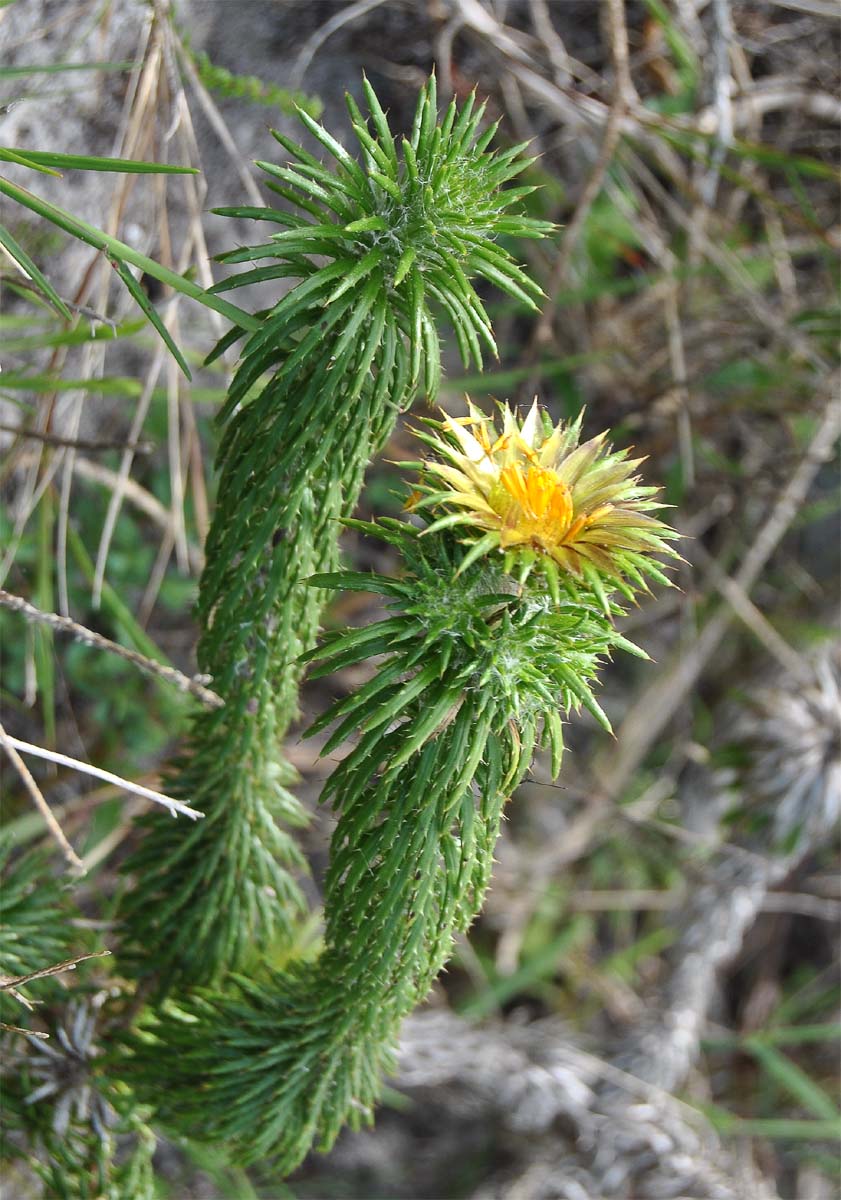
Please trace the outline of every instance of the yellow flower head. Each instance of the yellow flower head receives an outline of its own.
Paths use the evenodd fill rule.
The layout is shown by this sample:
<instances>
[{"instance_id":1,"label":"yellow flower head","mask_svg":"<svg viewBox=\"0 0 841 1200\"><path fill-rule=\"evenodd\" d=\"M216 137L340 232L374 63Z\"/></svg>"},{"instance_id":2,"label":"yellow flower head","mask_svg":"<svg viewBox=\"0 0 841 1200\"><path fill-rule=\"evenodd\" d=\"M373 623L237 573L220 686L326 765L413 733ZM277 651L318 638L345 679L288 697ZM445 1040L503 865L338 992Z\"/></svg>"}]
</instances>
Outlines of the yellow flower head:
<instances>
[{"instance_id":1,"label":"yellow flower head","mask_svg":"<svg viewBox=\"0 0 841 1200\"><path fill-rule=\"evenodd\" d=\"M574 586L576 581L587 583L603 598L605 584L618 587L627 595L645 584L644 575L669 582L647 556L655 553L678 557L666 541L678 535L648 511L663 507L652 498L660 489L642 485L634 472L643 459L628 459L626 451L613 451L603 433L581 444L581 419L554 427L535 401L522 424L508 405L500 405L501 430L468 401L469 416L431 423L434 432L419 434L438 456L424 464L424 498L413 507L431 506L452 510L434 522L430 530L453 526L475 531L469 561L495 549L505 552L508 565L542 566L555 592L558 581Z\"/></svg>"}]
</instances>

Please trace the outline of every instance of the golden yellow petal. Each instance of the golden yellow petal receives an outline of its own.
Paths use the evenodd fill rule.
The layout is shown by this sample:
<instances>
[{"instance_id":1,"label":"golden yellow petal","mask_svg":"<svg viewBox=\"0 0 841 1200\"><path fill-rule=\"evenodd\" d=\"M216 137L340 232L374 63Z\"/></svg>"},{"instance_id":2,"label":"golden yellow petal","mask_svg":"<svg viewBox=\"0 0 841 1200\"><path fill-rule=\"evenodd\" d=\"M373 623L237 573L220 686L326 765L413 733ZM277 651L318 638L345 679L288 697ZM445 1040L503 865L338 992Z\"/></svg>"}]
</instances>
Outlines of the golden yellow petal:
<instances>
[{"instance_id":1,"label":"golden yellow petal","mask_svg":"<svg viewBox=\"0 0 841 1200\"><path fill-rule=\"evenodd\" d=\"M504 467L500 474L500 481L508 493L522 508L526 508L530 501L521 466L515 464Z\"/></svg>"}]
</instances>

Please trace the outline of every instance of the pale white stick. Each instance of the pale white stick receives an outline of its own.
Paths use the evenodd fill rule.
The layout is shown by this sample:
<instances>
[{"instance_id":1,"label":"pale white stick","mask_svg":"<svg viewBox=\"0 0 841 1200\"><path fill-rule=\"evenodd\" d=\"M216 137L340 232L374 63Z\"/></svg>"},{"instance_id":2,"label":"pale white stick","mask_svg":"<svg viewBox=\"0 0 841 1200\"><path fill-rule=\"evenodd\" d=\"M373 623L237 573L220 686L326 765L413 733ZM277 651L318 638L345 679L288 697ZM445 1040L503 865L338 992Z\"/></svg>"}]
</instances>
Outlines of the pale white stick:
<instances>
[{"instance_id":1,"label":"pale white stick","mask_svg":"<svg viewBox=\"0 0 841 1200\"><path fill-rule=\"evenodd\" d=\"M62 850L68 863L77 871L84 872L84 865L70 844L27 767L16 751L15 746L16 740L10 736L0 723L0 743L14 766L49 829Z\"/></svg>"},{"instance_id":2,"label":"pale white stick","mask_svg":"<svg viewBox=\"0 0 841 1200\"><path fill-rule=\"evenodd\" d=\"M15 738L7 733L4 740L19 751L71 768L113 784L125 790L143 796L167 807L173 816L179 813L193 819L204 817L203 813L159 792L129 781L107 771L60 753Z\"/></svg>"}]
</instances>

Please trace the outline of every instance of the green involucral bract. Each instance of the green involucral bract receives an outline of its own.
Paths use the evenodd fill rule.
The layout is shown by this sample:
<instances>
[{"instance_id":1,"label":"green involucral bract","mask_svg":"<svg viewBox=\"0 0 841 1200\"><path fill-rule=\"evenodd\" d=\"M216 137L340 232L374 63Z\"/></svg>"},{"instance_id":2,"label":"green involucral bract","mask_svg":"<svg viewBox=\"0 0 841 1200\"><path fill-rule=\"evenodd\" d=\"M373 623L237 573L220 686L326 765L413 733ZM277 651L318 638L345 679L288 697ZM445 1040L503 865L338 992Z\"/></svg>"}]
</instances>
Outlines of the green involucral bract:
<instances>
[{"instance_id":1,"label":"green involucral bract","mask_svg":"<svg viewBox=\"0 0 841 1200\"><path fill-rule=\"evenodd\" d=\"M216 287L216 292L266 280L297 280L247 340L220 419L219 490L199 593L199 665L225 700L224 708L196 716L185 758L170 774L168 789L207 815L188 832L151 817L139 849L125 866L138 880L123 902L126 960L138 973L156 975L159 988L215 981L280 935L290 935L303 903L294 875L304 864L290 828L305 822L304 811L288 789L296 774L280 753L279 742L296 714L301 655L314 645L322 606L320 594L301 583L308 575L337 568L337 519L351 514L367 464L387 438L396 416L422 390L433 399L440 381L439 318L448 319L465 362L481 363L484 352L497 353L488 317L470 281L478 275L532 308L540 290L496 241L501 236L542 237L552 226L507 211L531 189L504 186L528 165L521 145L502 152L489 150L495 127L480 131L484 107L451 105L438 125L434 79L420 94L411 137L397 144L373 90L364 83L368 117L347 100L360 157L355 158L304 111L299 119L332 160L331 169L280 133L274 135L289 155L288 165L260 164L286 208L229 208L219 212L266 223L267 241L221 256L227 264L255 264ZM216 350L220 353L244 333L235 327Z\"/></svg>"},{"instance_id":2,"label":"green involucral bract","mask_svg":"<svg viewBox=\"0 0 841 1200\"><path fill-rule=\"evenodd\" d=\"M130 1081L156 1099L162 1121L189 1135L230 1142L233 1155L246 1162L275 1157L282 1171L292 1171L313 1144L327 1150L346 1121L355 1126L370 1120L383 1073L391 1064L401 1020L425 995L450 954L454 935L472 924L488 886L504 803L529 767L535 747L545 742L557 773L563 748L561 715L584 706L610 728L591 690L598 668L616 647L641 653L616 632L612 620L622 610L580 587L576 599L553 599L538 572L519 582L506 571L502 553L467 562L468 552L452 531L384 519L378 524L350 523L397 548L404 569L399 578L348 572L315 577L315 586L379 592L390 612L366 628L334 633L309 658L320 675L380 656L375 676L310 727L313 733L334 725L323 754L355 736L354 746L330 776L324 794L338 812L325 891L325 948L317 961L254 980L239 979L237 996L205 994L185 1006L163 1008L132 1039L127 1067Z\"/></svg>"}]
</instances>

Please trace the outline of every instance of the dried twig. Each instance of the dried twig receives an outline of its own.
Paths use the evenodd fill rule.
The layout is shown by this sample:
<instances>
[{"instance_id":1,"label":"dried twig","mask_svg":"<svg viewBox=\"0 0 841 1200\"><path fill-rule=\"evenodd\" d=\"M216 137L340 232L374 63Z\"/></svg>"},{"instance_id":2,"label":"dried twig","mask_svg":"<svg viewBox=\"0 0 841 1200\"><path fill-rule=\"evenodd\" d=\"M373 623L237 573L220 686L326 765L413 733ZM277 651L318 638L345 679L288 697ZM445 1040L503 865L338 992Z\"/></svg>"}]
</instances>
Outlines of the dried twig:
<instances>
[{"instance_id":1,"label":"dried twig","mask_svg":"<svg viewBox=\"0 0 841 1200\"><path fill-rule=\"evenodd\" d=\"M122 483L125 499L156 523L165 533L169 533L172 523L171 513L153 494L129 476ZM76 455L73 466L75 474L90 482L96 483L112 491L120 484L121 477L119 473L95 461ZM198 575L203 567L203 552L192 540L188 545L191 570Z\"/></svg>"},{"instance_id":2,"label":"dried twig","mask_svg":"<svg viewBox=\"0 0 841 1200\"><path fill-rule=\"evenodd\" d=\"M49 1036L46 1032L29 1030L6 1022L0 1021L0 1030L7 1032L21 1034L25 1036L42 1040L48 1040Z\"/></svg>"},{"instance_id":3,"label":"dried twig","mask_svg":"<svg viewBox=\"0 0 841 1200\"><path fill-rule=\"evenodd\" d=\"M786 9L803 12L821 17L825 17L835 22L838 22L838 7L834 0L768 0L773 5Z\"/></svg>"},{"instance_id":4,"label":"dried twig","mask_svg":"<svg viewBox=\"0 0 841 1200\"><path fill-rule=\"evenodd\" d=\"M802 658L785 640L770 623L735 580L727 576L715 558L699 542L694 548L695 553L709 573L716 588L732 607L735 614L789 673L802 682L811 678L811 672Z\"/></svg>"},{"instance_id":5,"label":"dried twig","mask_svg":"<svg viewBox=\"0 0 841 1200\"><path fill-rule=\"evenodd\" d=\"M63 754L40 747L10 736L0 726L0 739L9 753L14 749L75 770L116 785L124 790L143 796L168 808L172 815L181 814L194 819L202 817L204 814L167 795L132 782L105 770ZM50 822L55 822L47 806L45 816L49 812ZM81 867L81 861L74 855ZM47 803L41 798L45 807Z\"/></svg>"},{"instance_id":6,"label":"dried twig","mask_svg":"<svg viewBox=\"0 0 841 1200\"><path fill-rule=\"evenodd\" d=\"M111 951L104 949L99 951L81 954L59 963L27 974L15 977L0 977L0 991L7 991L14 992L17 988L39 979L53 976L70 970L74 970L79 963L92 959L110 956Z\"/></svg>"},{"instance_id":7,"label":"dried twig","mask_svg":"<svg viewBox=\"0 0 841 1200\"><path fill-rule=\"evenodd\" d=\"M630 889L600 890L578 889L569 896L569 909L578 912L624 912L633 911L680 912L687 903L687 891L683 886L666 890L648 889ZM767 913L793 913L831 922L838 921L841 916L841 901L815 896L809 893L769 892L760 903L760 911Z\"/></svg>"},{"instance_id":8,"label":"dried twig","mask_svg":"<svg viewBox=\"0 0 841 1200\"><path fill-rule=\"evenodd\" d=\"M567 275L572 258L592 207L599 195L620 139L623 119L636 94L629 70L628 40L624 12L624 0L606 0L614 73L614 94L597 159L565 231L560 252L553 267L546 289L549 298L536 325L532 341L532 355L549 341L557 305L555 298Z\"/></svg>"},{"instance_id":9,"label":"dried twig","mask_svg":"<svg viewBox=\"0 0 841 1200\"><path fill-rule=\"evenodd\" d=\"M670 1091L680 1087L698 1050L719 971L738 953L748 929L761 911L805 911L822 919L837 919L838 905L814 897L769 895L770 891L831 834L839 816L837 782L841 768L836 737L838 685L827 660L813 672L811 689L805 687L793 706L801 720L784 722L792 740L781 752L793 764L792 776L805 777L817 786L804 788L779 828L781 809L776 791L762 795L769 780L761 774L749 773L743 781L750 799L772 811L775 818L763 842L753 843L753 853L732 854L715 863L700 887L694 888L680 916L680 934L672 951L674 966L664 989L663 1009L629 1036L622 1057L628 1070ZM776 748L780 738L779 729L758 722L762 737ZM793 848L782 850L783 840L796 834ZM764 699L776 712L776 697L773 692ZM779 780L779 769L772 778L775 789ZM788 677L785 690L790 691L793 681ZM783 784L790 795L796 790ZM713 775L708 786L716 787Z\"/></svg>"},{"instance_id":10,"label":"dried twig","mask_svg":"<svg viewBox=\"0 0 841 1200\"><path fill-rule=\"evenodd\" d=\"M569 55L561 38L553 24L546 0L532 0L530 15L537 36L543 45L553 69L555 82L560 88L569 86L572 78Z\"/></svg>"},{"instance_id":11,"label":"dried twig","mask_svg":"<svg viewBox=\"0 0 841 1200\"><path fill-rule=\"evenodd\" d=\"M152 84L160 68L160 22L153 13L144 23L140 38L140 51L137 57L138 67L132 75L124 102L119 130L114 143L114 154L118 157L142 157L143 147L149 143L155 123L144 119ZM60 612L68 616L70 611L67 578L67 549L71 491L73 486L76 449L72 446L58 452L57 458L62 455L62 470L56 538L56 553L59 605ZM106 310L111 283L111 274L106 257L96 254L85 277L85 287L97 288L97 307ZM116 234L130 194L135 185L135 179L130 175L122 178L115 190L104 227L112 234ZM82 370L84 377L103 373L107 343L89 343L83 349ZM86 393L82 392L77 396L69 418L69 432L72 439L78 435ZM139 441L139 427L129 437L130 443ZM126 308L132 303L125 294L120 301Z\"/></svg>"},{"instance_id":12,"label":"dried twig","mask_svg":"<svg viewBox=\"0 0 841 1200\"><path fill-rule=\"evenodd\" d=\"M84 450L93 452L130 449L137 454L149 454L152 450L154 445L150 442L139 442L132 444L120 439L112 440L93 440L74 438L68 438L49 432L28 429L0 422L0 431L10 433L22 438L40 441L46 444Z\"/></svg>"},{"instance_id":13,"label":"dried twig","mask_svg":"<svg viewBox=\"0 0 841 1200\"><path fill-rule=\"evenodd\" d=\"M580 195L572 216L564 232L561 246L545 288L548 297L536 324L525 356L527 361L535 364L541 352L552 340L552 331L558 305L557 297L567 277L574 254L591 210L601 191L621 138L622 122L636 96L630 72L627 32L624 10L624 0L606 0L614 74L614 91L612 103L594 166ZM536 391L539 383L539 373L537 369L527 382L522 394L529 397Z\"/></svg>"},{"instance_id":14,"label":"dried twig","mask_svg":"<svg viewBox=\"0 0 841 1200\"><path fill-rule=\"evenodd\" d=\"M112 953L108 949L99 951L83 954L25 975L14 977L0 977L0 992L7 992L31 1012L34 1008L33 1004L16 989L35 980L53 976L76 968L79 963L95 958L108 956ZM49 1040L49 1034L41 1031L35 1031L0 1021L0 1030L24 1035L26 1037L41 1040Z\"/></svg>"},{"instance_id":15,"label":"dried twig","mask_svg":"<svg viewBox=\"0 0 841 1200\"><path fill-rule=\"evenodd\" d=\"M356 0L356 2L345 6L316 30L305 43L297 57L290 74L290 85L293 91L300 89L305 73L316 54L329 37L345 25L355 20L384 3L384 0Z\"/></svg>"},{"instance_id":16,"label":"dried twig","mask_svg":"<svg viewBox=\"0 0 841 1200\"><path fill-rule=\"evenodd\" d=\"M680 316L680 285L673 275L665 294L664 309L674 396L677 406L677 425L678 441L684 485L689 491L695 486L695 468L689 405L689 393L687 385L687 369L683 334Z\"/></svg>"},{"instance_id":17,"label":"dried twig","mask_svg":"<svg viewBox=\"0 0 841 1200\"><path fill-rule=\"evenodd\" d=\"M60 296L61 301L68 309L88 318L92 321L109 327L116 337L119 326L117 321L69 298ZM38 298L42 298L43 293L39 285L35 284L26 277L21 275L19 265L15 262L17 273L12 277L0 271L0 284L6 281L14 282L16 287L30 292Z\"/></svg>"},{"instance_id":18,"label":"dried twig","mask_svg":"<svg viewBox=\"0 0 841 1200\"><path fill-rule=\"evenodd\" d=\"M673 716L683 699L695 683L737 615L728 602L714 614L701 629L695 642L689 647L682 647L678 658L639 698L618 730L616 747L610 764L604 772L601 782L607 796L616 797ZM830 455L841 432L841 406L837 398L841 373L835 372L826 381L824 387L828 397L821 422L805 454L782 491L732 579L735 585L746 597L801 506L820 467Z\"/></svg>"},{"instance_id":19,"label":"dried twig","mask_svg":"<svg viewBox=\"0 0 841 1200\"><path fill-rule=\"evenodd\" d=\"M397 1085L402 1089L418 1090L417 1103L432 1095L436 1113L452 1114L443 1124L460 1129L459 1119L466 1111L475 1120L477 1111L517 1136L511 1143L514 1159L470 1194L476 1199L491 1196L504 1200L550 1197L569 1200L625 1195L598 1161L612 1149L626 1149L635 1168L634 1195L647 1196L689 1196L713 1200L743 1200L744 1193L727 1181L728 1154L700 1113L658 1087L623 1070L621 1065L587 1053L574 1043L567 1028L556 1017L519 1025L515 1021L476 1027L448 1012L432 1010L413 1015L402 1027ZM622 1099L606 1108L601 1097L609 1084ZM396 1142L395 1151L411 1162L412 1146ZM359 1138L363 1152L366 1138Z\"/></svg>"},{"instance_id":20,"label":"dried twig","mask_svg":"<svg viewBox=\"0 0 841 1200\"><path fill-rule=\"evenodd\" d=\"M731 250L715 241L695 226L699 244L707 260L716 267L738 295L742 295L757 320L793 349L803 359L821 372L829 370L829 361L806 336L793 326L760 293L748 271ZM669 191L639 157L628 155L629 168L664 207L665 211L690 235L693 228L692 214L686 212Z\"/></svg>"},{"instance_id":21,"label":"dried twig","mask_svg":"<svg viewBox=\"0 0 841 1200\"><path fill-rule=\"evenodd\" d=\"M55 840L61 849L68 864L76 871L82 873L84 869L82 862L69 842L25 763L17 752L18 741L8 735L0 723L0 741L10 761L13 765Z\"/></svg>"},{"instance_id":22,"label":"dried twig","mask_svg":"<svg viewBox=\"0 0 841 1200\"><path fill-rule=\"evenodd\" d=\"M189 55L178 41L176 48L179 65L188 79L201 108L231 160L251 203L257 206L262 206L263 198L243 157L236 146L236 142L215 102L202 81Z\"/></svg>"},{"instance_id":23,"label":"dried twig","mask_svg":"<svg viewBox=\"0 0 841 1200\"><path fill-rule=\"evenodd\" d=\"M732 128L740 128L772 112L783 110L798 110L818 120L836 124L841 117L841 103L834 95L785 80L773 80L755 82L750 90L732 102ZM691 127L704 134L717 133L719 126L719 115L714 107L701 110ZM685 120L671 118L678 127L686 128Z\"/></svg>"},{"instance_id":24,"label":"dried twig","mask_svg":"<svg viewBox=\"0 0 841 1200\"><path fill-rule=\"evenodd\" d=\"M154 495L130 476L123 482L125 499L154 522L166 533L170 531L172 523L171 513ZM112 491L118 486L120 479L118 472L76 453L73 460L73 474L85 480L98 484ZM194 542L189 541L188 548L191 570L197 575L201 572L203 565L203 552ZM27 465L31 461L25 453L21 460L21 465Z\"/></svg>"},{"instance_id":25,"label":"dried twig","mask_svg":"<svg viewBox=\"0 0 841 1200\"><path fill-rule=\"evenodd\" d=\"M165 665L120 645L67 617L41 610L21 597L0 589L0 605L21 614L29 620L46 625L59 632L67 634L88 645L105 650L123 659L143 671L156 676L177 687L180 691L192 694L209 708L220 708L224 702L220 696L207 687L201 679L189 677L171 666Z\"/></svg>"},{"instance_id":26,"label":"dried twig","mask_svg":"<svg viewBox=\"0 0 841 1200\"><path fill-rule=\"evenodd\" d=\"M184 509L185 484L180 415L181 408L180 371L174 359L170 357L166 365L167 420L167 440L169 463L172 524L177 565L183 575L188 574L188 559L186 521ZM178 338L178 314L173 310L173 335Z\"/></svg>"},{"instance_id":27,"label":"dried twig","mask_svg":"<svg viewBox=\"0 0 841 1200\"><path fill-rule=\"evenodd\" d=\"M106 513L96 558L93 588L93 602L95 607L99 607L110 544L122 504L126 483L129 478L134 455L130 449L125 449L122 455L117 484L112 493ZM129 444L135 443L138 439L150 407L155 386L164 364L166 353L164 345L159 343L136 406L129 435Z\"/></svg>"},{"instance_id":28,"label":"dried twig","mask_svg":"<svg viewBox=\"0 0 841 1200\"><path fill-rule=\"evenodd\" d=\"M442 26L435 39L435 60L438 83L439 95L443 102L448 102L453 96L452 50L454 41L461 27L462 22L456 14Z\"/></svg>"},{"instance_id":29,"label":"dried twig","mask_svg":"<svg viewBox=\"0 0 841 1200\"><path fill-rule=\"evenodd\" d=\"M701 198L706 206L712 207L716 198L721 168L725 160L733 135L733 113L731 99L731 78L729 64L729 49L734 37L732 18L729 0L713 0L713 39L714 103L717 120L712 152L708 170L700 186Z\"/></svg>"}]
</instances>

